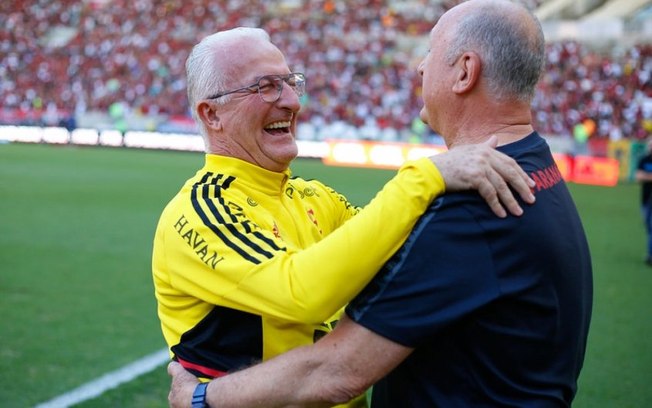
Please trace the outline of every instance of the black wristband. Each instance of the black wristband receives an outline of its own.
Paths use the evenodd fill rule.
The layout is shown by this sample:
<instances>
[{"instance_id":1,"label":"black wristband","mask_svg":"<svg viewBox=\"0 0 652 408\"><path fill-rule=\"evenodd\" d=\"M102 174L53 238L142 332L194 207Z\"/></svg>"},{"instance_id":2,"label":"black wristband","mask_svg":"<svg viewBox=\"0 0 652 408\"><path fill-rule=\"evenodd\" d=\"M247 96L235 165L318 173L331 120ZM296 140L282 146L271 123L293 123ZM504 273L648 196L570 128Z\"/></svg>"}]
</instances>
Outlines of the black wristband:
<instances>
[{"instance_id":1,"label":"black wristband","mask_svg":"<svg viewBox=\"0 0 652 408\"><path fill-rule=\"evenodd\" d=\"M192 397L191 408L210 408L206 402L206 389L209 383L205 382L206 383L199 383L195 389Z\"/></svg>"}]
</instances>

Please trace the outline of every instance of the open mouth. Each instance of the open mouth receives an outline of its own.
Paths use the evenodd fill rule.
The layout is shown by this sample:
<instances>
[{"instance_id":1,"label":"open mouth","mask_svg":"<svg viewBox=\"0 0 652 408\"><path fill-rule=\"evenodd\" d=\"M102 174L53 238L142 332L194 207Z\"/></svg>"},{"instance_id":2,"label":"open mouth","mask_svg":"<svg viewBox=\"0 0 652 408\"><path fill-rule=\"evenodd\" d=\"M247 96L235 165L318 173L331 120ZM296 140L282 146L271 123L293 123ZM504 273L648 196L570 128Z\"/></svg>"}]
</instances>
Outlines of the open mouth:
<instances>
[{"instance_id":1,"label":"open mouth","mask_svg":"<svg viewBox=\"0 0 652 408\"><path fill-rule=\"evenodd\" d=\"M279 122L274 122L268 125L264 128L268 133L275 134L285 134L290 133L290 131L291 121L277 121Z\"/></svg>"}]
</instances>

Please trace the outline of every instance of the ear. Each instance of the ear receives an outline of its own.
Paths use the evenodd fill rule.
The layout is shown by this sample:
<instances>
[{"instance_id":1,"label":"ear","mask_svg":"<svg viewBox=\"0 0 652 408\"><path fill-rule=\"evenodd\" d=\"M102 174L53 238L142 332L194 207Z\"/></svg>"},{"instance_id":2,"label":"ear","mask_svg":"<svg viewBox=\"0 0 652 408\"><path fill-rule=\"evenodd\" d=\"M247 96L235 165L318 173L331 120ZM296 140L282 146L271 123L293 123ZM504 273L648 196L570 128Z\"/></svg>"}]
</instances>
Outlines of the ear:
<instances>
[{"instance_id":1,"label":"ear","mask_svg":"<svg viewBox=\"0 0 652 408\"><path fill-rule=\"evenodd\" d=\"M212 104L206 101L200 101L197 106L197 112L198 116L207 128L211 128L216 129L221 128L222 124L220 117L217 112L214 108Z\"/></svg>"},{"instance_id":2,"label":"ear","mask_svg":"<svg viewBox=\"0 0 652 408\"><path fill-rule=\"evenodd\" d=\"M481 70L481 60L478 54L474 52L465 52L459 59L456 64L458 71L452 91L459 94L469 92L473 89L480 78Z\"/></svg>"}]
</instances>

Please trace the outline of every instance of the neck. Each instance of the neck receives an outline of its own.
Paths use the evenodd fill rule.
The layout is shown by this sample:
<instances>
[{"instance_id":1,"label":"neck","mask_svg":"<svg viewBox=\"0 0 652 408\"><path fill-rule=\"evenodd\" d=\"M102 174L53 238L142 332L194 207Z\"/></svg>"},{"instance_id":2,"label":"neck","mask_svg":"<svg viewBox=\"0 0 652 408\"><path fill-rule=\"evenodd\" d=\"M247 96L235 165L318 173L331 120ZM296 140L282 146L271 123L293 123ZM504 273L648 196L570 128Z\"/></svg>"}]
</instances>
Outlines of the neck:
<instances>
[{"instance_id":1,"label":"neck","mask_svg":"<svg viewBox=\"0 0 652 408\"><path fill-rule=\"evenodd\" d=\"M455 124L444 137L449 147L457 145L474 144L483 142L493 135L498 136L498 145L505 145L520 140L534 131L531 122L531 113L529 105L512 103L503 105L497 104L484 104L488 109L479 109L467 110L468 114L456 119Z\"/></svg>"}]
</instances>

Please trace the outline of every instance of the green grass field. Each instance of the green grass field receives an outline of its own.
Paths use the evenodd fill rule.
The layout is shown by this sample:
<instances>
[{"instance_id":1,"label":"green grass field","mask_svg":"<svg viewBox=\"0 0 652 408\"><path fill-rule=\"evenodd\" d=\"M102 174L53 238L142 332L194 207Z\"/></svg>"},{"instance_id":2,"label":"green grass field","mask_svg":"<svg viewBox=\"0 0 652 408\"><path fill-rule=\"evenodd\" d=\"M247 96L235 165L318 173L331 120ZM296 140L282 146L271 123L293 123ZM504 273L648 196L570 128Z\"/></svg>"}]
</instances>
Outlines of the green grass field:
<instances>
[{"instance_id":1,"label":"green grass field","mask_svg":"<svg viewBox=\"0 0 652 408\"><path fill-rule=\"evenodd\" d=\"M159 212L179 187L204 162L202 154L193 153L59 146L0 144L0 382L0 406L23 408L48 400L164 347L157 320L150 271L151 242ZM594 312L587 355L575 407L643 408L652 405L652 278L652 269L643 264L645 238L638 209L638 185L624 184L614 188L570 185L583 219L592 251L595 275ZM358 205L366 202L394 172L368 169L329 168L314 160L298 160L293 167L294 174L327 182ZM169 381L163 367L78 406L82 407L165 407Z\"/></svg>"}]
</instances>

